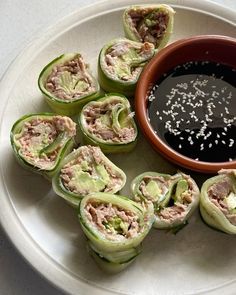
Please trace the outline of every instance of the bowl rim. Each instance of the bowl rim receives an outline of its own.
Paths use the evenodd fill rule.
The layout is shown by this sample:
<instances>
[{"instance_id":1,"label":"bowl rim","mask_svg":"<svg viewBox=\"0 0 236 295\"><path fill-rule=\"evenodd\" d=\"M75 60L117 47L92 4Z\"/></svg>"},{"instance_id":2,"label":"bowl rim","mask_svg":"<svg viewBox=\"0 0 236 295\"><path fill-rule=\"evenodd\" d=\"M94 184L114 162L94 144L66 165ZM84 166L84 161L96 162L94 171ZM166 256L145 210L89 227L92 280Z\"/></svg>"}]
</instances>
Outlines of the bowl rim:
<instances>
[{"instance_id":1,"label":"bowl rim","mask_svg":"<svg viewBox=\"0 0 236 295\"><path fill-rule=\"evenodd\" d=\"M231 44L236 47L236 38L219 35L199 35L186 38L180 39L163 48L145 67L141 74L136 87L135 96L135 114L140 128L142 132L154 149L170 161L180 166L194 171L206 173L215 173L222 169L236 169L236 160L223 162L208 162L196 160L183 155L172 148L163 141L154 131L148 119L146 103L147 103L147 92L150 87L150 78L158 63L164 59L170 54L181 47L207 41L209 43L213 43L218 42L218 44Z\"/></svg>"}]
</instances>

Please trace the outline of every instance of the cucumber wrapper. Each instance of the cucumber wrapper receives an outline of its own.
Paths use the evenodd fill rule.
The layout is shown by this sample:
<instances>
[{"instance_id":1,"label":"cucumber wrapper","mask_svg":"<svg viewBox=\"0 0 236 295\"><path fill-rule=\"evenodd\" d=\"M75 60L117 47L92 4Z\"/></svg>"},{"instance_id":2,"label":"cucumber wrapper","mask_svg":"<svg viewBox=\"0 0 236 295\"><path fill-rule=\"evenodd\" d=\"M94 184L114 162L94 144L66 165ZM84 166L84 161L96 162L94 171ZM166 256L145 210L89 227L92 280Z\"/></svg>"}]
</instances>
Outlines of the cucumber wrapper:
<instances>
[{"instance_id":1,"label":"cucumber wrapper","mask_svg":"<svg viewBox=\"0 0 236 295\"><path fill-rule=\"evenodd\" d=\"M168 42L173 30L174 18L175 11L169 6L164 4L156 4L158 5L153 5L133 6L129 7L124 11L123 16L123 26L126 37L131 40L139 42L150 42L154 44L156 50L163 48Z\"/></svg>"},{"instance_id":2,"label":"cucumber wrapper","mask_svg":"<svg viewBox=\"0 0 236 295\"><path fill-rule=\"evenodd\" d=\"M84 104L85 104L89 101L94 99L100 95L100 87L97 81L90 72L88 65L84 63L81 54L77 53L67 53L56 58L43 68L38 79L38 85L46 101L52 110L59 114L71 116L79 113ZM50 76L55 75L55 78ZM76 62L78 66L75 66Z\"/></svg>"},{"instance_id":3,"label":"cucumber wrapper","mask_svg":"<svg viewBox=\"0 0 236 295\"><path fill-rule=\"evenodd\" d=\"M236 216L236 170L228 170L226 169L216 176L210 178L204 182L201 188L200 205L200 209L201 215L204 221L210 226L214 228L229 234L236 234L236 222L235 224ZM214 191L214 185L215 187L215 194ZM219 195L223 192L222 196ZM212 194L212 197L209 195Z\"/></svg>"},{"instance_id":4,"label":"cucumber wrapper","mask_svg":"<svg viewBox=\"0 0 236 295\"><path fill-rule=\"evenodd\" d=\"M79 208L78 214L80 223L84 232L87 237L97 250L107 254L110 253L121 252L135 248L139 246L151 228L154 220L153 210L153 206L149 206L146 210L141 206L135 202L126 197L122 196L105 193L95 193L84 197L80 203ZM104 228L102 229L95 224L92 220L91 222L87 209L87 205L92 203L100 205L102 204L114 206L125 212L129 212L136 216L138 225L138 231L132 236L124 235L125 231L122 231L120 227L125 226L121 220L119 225L112 223L112 217L108 222L108 227L104 221ZM119 231L119 234L116 232Z\"/></svg>"},{"instance_id":5,"label":"cucumber wrapper","mask_svg":"<svg viewBox=\"0 0 236 295\"><path fill-rule=\"evenodd\" d=\"M137 128L130 109L130 102L122 95L114 93L109 93L95 101L92 101L85 105L82 110L78 119L79 123L84 139L87 144L98 145L104 153L112 153L129 152L134 148L137 142L138 133Z\"/></svg>"},{"instance_id":6,"label":"cucumber wrapper","mask_svg":"<svg viewBox=\"0 0 236 295\"><path fill-rule=\"evenodd\" d=\"M136 248L131 248L127 250L110 253L103 252L99 250L89 241L88 242L87 247L88 251L94 259L95 261L102 270L108 273L113 274L117 273L123 270L131 264L140 253L141 253L142 249L141 245L140 245Z\"/></svg>"},{"instance_id":7,"label":"cucumber wrapper","mask_svg":"<svg viewBox=\"0 0 236 295\"><path fill-rule=\"evenodd\" d=\"M76 143L74 139L76 130L75 124L70 118L58 116L54 114L50 113L39 113L37 114L29 114L22 117L15 122L11 130L10 137L12 148L15 156L20 165L29 170L43 175L44 176L49 179L51 179L58 169L60 163L65 156L70 153ZM57 135L53 141L47 138L47 133L42 130L40 135L40 130L36 132L34 129L38 126L26 127L32 122L36 121L40 122L40 120L48 123L54 125L52 126L57 126L54 121L59 120L65 121L65 127L58 125ZM29 158L26 153L22 152L23 147L20 141L20 137L24 136L24 128L29 130L29 134L32 133L32 137L34 137L37 144L34 146L30 146L31 154ZM44 158L56 152L57 152L55 161L53 165L49 167L43 168L41 164L37 164L44 156ZM72 127L74 124L74 134L69 134L71 132L66 130L66 124L69 123ZM40 142L39 138L42 138L42 141ZM41 128L43 128L43 123L42 124ZM26 144L29 145L28 141Z\"/></svg>"},{"instance_id":8,"label":"cucumber wrapper","mask_svg":"<svg viewBox=\"0 0 236 295\"><path fill-rule=\"evenodd\" d=\"M81 146L68 155L61 163L58 172L54 177L52 181L53 190L54 190L56 194L63 198L70 204L75 207L77 207L82 198L86 195L95 192L103 191L107 189L112 193L115 193L122 189L126 181L126 176L124 172L110 161L101 151L99 147L85 146ZM71 190L66 186L62 176L64 169L68 169L68 173L69 177L68 182L72 188L77 187L76 191ZM71 168L67 166L71 164Z\"/></svg>"},{"instance_id":9,"label":"cucumber wrapper","mask_svg":"<svg viewBox=\"0 0 236 295\"><path fill-rule=\"evenodd\" d=\"M103 89L107 92L112 92L121 93L129 97L134 95L135 90L137 82L145 64L152 58L155 52L154 47L152 44L146 42L146 43L135 42L125 38L118 38L109 42L101 49L98 60L98 77L99 83Z\"/></svg>"},{"instance_id":10,"label":"cucumber wrapper","mask_svg":"<svg viewBox=\"0 0 236 295\"><path fill-rule=\"evenodd\" d=\"M134 179L131 184L131 190L135 201L142 203L152 203L154 207L155 220L153 226L158 229L167 229L176 228L184 225L197 207L198 206L200 193L198 188L194 180L188 176L182 173L178 173L173 176L154 172L145 172Z\"/></svg>"},{"instance_id":11,"label":"cucumber wrapper","mask_svg":"<svg viewBox=\"0 0 236 295\"><path fill-rule=\"evenodd\" d=\"M99 267L100 269L109 274L114 274L118 273L122 271L126 268L135 260L136 256L129 260L129 261L121 263L116 263L108 260L104 257L100 256L99 253L95 252L91 247L88 247L88 251L95 261Z\"/></svg>"}]
</instances>

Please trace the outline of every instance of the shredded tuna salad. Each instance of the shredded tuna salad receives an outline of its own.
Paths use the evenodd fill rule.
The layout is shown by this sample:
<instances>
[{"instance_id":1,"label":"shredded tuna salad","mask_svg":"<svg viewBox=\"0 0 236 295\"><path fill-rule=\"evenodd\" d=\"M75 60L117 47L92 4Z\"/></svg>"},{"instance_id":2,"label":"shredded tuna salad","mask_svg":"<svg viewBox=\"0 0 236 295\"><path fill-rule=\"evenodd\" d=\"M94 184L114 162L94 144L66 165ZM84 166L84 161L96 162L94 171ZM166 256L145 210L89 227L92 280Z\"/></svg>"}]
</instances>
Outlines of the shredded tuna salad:
<instances>
[{"instance_id":1,"label":"shredded tuna salad","mask_svg":"<svg viewBox=\"0 0 236 295\"><path fill-rule=\"evenodd\" d=\"M146 175L148 176L143 177L142 181L140 182L139 189L142 194L145 198L145 199L149 201L154 202L156 201L152 194L147 190L147 186L150 181L154 181L157 183L160 190L159 194L162 196L165 196L168 191L169 181L163 177L161 176L150 176Z\"/></svg>"},{"instance_id":2,"label":"shredded tuna salad","mask_svg":"<svg viewBox=\"0 0 236 295\"><path fill-rule=\"evenodd\" d=\"M66 117L58 116L45 118L40 117L36 117L33 119L24 123L20 132L14 136L14 140L16 144L19 148L18 153L29 163L39 168L46 170L52 168L55 164L57 157L58 153L64 144L66 139L67 140L72 137L76 134L76 125L70 118ZM65 134L62 140L58 144L54 150L48 153L43 153L44 149L55 141L59 135L64 132Z\"/></svg>"},{"instance_id":3,"label":"shredded tuna salad","mask_svg":"<svg viewBox=\"0 0 236 295\"><path fill-rule=\"evenodd\" d=\"M234 194L236 199L236 194L233 189L233 186L230 180L226 175L225 177L216 183L215 183L208 188L208 196L210 200L225 216L229 221L231 224L236 225L236 212L232 213L225 199L228 196L232 193Z\"/></svg>"},{"instance_id":4,"label":"shredded tuna salad","mask_svg":"<svg viewBox=\"0 0 236 295\"><path fill-rule=\"evenodd\" d=\"M120 43L115 44L108 49L105 54L105 68L111 77L115 79L119 79L125 81L136 81L140 74L143 68L142 63L149 60L153 55L153 49L154 49L152 44L146 42L140 45L125 41L120 41Z\"/></svg>"},{"instance_id":5,"label":"shredded tuna salad","mask_svg":"<svg viewBox=\"0 0 236 295\"><path fill-rule=\"evenodd\" d=\"M131 211L125 210L117 206L110 203L100 203L91 201L86 205L85 210L88 220L107 238L111 240L120 240L125 239L132 238L136 237L139 233L141 229L139 223L139 217Z\"/></svg>"},{"instance_id":6,"label":"shredded tuna salad","mask_svg":"<svg viewBox=\"0 0 236 295\"><path fill-rule=\"evenodd\" d=\"M188 189L181 193L181 194L177 201L175 201L173 205L168 207L162 208L157 212L157 214L160 219L170 223L173 222L178 219L179 220L184 220L190 209L192 204L197 196L198 196L198 190L196 186L189 176L187 175L183 175L183 178L187 181L188 185Z\"/></svg>"},{"instance_id":7,"label":"shredded tuna salad","mask_svg":"<svg viewBox=\"0 0 236 295\"><path fill-rule=\"evenodd\" d=\"M136 130L132 123L132 113L128 114L127 109L124 105L121 100L117 99L110 99L103 103L98 103L90 104L83 110L83 114L85 118L85 127L88 133L106 142L111 143L128 143L134 141L136 137ZM125 126L121 126L119 120L119 116L120 112L126 112L127 114L125 119L126 123ZM118 124L114 124L114 119L115 121L117 116Z\"/></svg>"},{"instance_id":8,"label":"shredded tuna salad","mask_svg":"<svg viewBox=\"0 0 236 295\"><path fill-rule=\"evenodd\" d=\"M65 188L72 193L84 196L92 192L111 192L119 190L123 183L123 179L121 175L112 168L110 164L105 161L102 156L103 155L100 148L91 146L84 146L81 150L80 155L65 165L61 170L60 177Z\"/></svg>"},{"instance_id":9,"label":"shredded tuna salad","mask_svg":"<svg viewBox=\"0 0 236 295\"><path fill-rule=\"evenodd\" d=\"M57 98L67 101L71 101L76 100L85 95L90 95L96 91L96 87L93 80L92 76L87 72L88 68L79 54L76 57L68 61L63 64L61 64L54 66L51 73L48 77L45 86L45 88Z\"/></svg>"},{"instance_id":10,"label":"shredded tuna salad","mask_svg":"<svg viewBox=\"0 0 236 295\"><path fill-rule=\"evenodd\" d=\"M163 10L150 8L134 8L129 11L128 16L128 22L131 28L140 40L142 42L148 42L154 44L155 46L158 45L166 31L169 20L169 14Z\"/></svg>"}]
</instances>

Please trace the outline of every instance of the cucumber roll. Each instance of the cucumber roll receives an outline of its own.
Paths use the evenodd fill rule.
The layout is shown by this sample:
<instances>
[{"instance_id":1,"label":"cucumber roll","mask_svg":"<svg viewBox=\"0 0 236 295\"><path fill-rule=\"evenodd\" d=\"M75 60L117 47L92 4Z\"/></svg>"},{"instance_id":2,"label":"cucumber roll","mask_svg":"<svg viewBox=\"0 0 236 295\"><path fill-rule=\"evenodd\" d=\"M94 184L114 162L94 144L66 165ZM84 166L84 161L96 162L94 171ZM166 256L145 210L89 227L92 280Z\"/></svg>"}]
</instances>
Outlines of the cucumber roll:
<instances>
[{"instance_id":1,"label":"cucumber roll","mask_svg":"<svg viewBox=\"0 0 236 295\"><path fill-rule=\"evenodd\" d=\"M146 208L142 207L142 206L126 197L107 193L93 193L83 198L79 206L79 220L84 232L87 237L97 250L96 252L115 255L114 253L126 251L138 247L150 230L154 219L153 212L153 205ZM119 262L114 260L114 255L112 262Z\"/></svg>"},{"instance_id":2,"label":"cucumber roll","mask_svg":"<svg viewBox=\"0 0 236 295\"><path fill-rule=\"evenodd\" d=\"M76 125L69 117L61 116L49 113L40 113L36 114L32 114L26 115L17 120L11 129L10 138L13 151L19 163L25 168L43 175L48 178L51 178L56 172L62 159L73 149L75 143L74 138L76 134Z\"/></svg>"},{"instance_id":3,"label":"cucumber roll","mask_svg":"<svg viewBox=\"0 0 236 295\"><path fill-rule=\"evenodd\" d=\"M124 38L119 38L111 41L104 46L101 51L98 60L98 76L99 82L101 86L105 91L110 92L114 92L121 93L127 96L133 96L136 86L139 77L142 71L144 66L153 56L155 52L153 44L147 42L143 43L132 41L128 39Z\"/></svg>"},{"instance_id":4,"label":"cucumber roll","mask_svg":"<svg viewBox=\"0 0 236 295\"><path fill-rule=\"evenodd\" d=\"M214 177L210 178L204 182L201 189L200 206L200 210L203 220L210 226L214 228L222 231L229 234L236 234L236 169L226 169L219 171L219 175Z\"/></svg>"},{"instance_id":5,"label":"cucumber roll","mask_svg":"<svg viewBox=\"0 0 236 295\"><path fill-rule=\"evenodd\" d=\"M155 220L153 226L158 229L163 229L180 228L185 225L188 219L192 214L198 205L199 201L199 195L200 195L198 187L194 180L189 176L182 173L178 173L172 176L168 174L162 174L154 172L145 172L134 179L131 184L131 188L134 200L143 204L152 203L154 207Z\"/></svg>"},{"instance_id":6,"label":"cucumber roll","mask_svg":"<svg viewBox=\"0 0 236 295\"><path fill-rule=\"evenodd\" d=\"M85 63L81 54L77 53L67 53L69 54L64 54L58 57L45 66L39 76L38 83L39 87L45 98L47 103L56 113L66 115L73 115L78 114L84 104L95 98L99 95L99 85L96 79L92 75L89 70L89 66Z\"/></svg>"},{"instance_id":7,"label":"cucumber roll","mask_svg":"<svg viewBox=\"0 0 236 295\"><path fill-rule=\"evenodd\" d=\"M107 95L95 101L90 102L84 106L79 117L79 123L86 143L99 146L105 154L106 153L129 152L136 146L138 131L133 117L134 113L131 112L129 101L123 96L119 94L107 94Z\"/></svg>"},{"instance_id":8,"label":"cucumber roll","mask_svg":"<svg viewBox=\"0 0 236 295\"><path fill-rule=\"evenodd\" d=\"M129 7L124 11L123 18L123 25L126 37L134 41L141 42L148 42L153 44L156 49L160 49L164 47L167 43L172 33L173 28L174 16L175 12L170 6L162 4L156 4L158 5L153 5L133 6Z\"/></svg>"},{"instance_id":9,"label":"cucumber roll","mask_svg":"<svg viewBox=\"0 0 236 295\"><path fill-rule=\"evenodd\" d=\"M111 162L102 152L99 147L91 146L81 146L68 155L61 163L58 173L54 177L52 183L55 193L66 200L70 204L73 206L77 206L82 198L90 193L99 192L115 193L121 190L126 181L126 177L125 173Z\"/></svg>"}]
</instances>

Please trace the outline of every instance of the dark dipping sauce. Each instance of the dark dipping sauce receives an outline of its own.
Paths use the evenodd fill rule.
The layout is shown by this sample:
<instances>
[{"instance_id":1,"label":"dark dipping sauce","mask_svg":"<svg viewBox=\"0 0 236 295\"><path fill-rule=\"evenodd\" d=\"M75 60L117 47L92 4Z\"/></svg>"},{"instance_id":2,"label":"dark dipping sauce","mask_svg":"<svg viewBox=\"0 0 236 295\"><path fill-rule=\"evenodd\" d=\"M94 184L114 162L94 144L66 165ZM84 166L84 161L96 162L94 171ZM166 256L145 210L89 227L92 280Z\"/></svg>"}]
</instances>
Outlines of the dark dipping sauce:
<instances>
[{"instance_id":1,"label":"dark dipping sauce","mask_svg":"<svg viewBox=\"0 0 236 295\"><path fill-rule=\"evenodd\" d=\"M224 162L236 160L236 70L228 66L222 64L206 61L199 61L197 62L189 62L178 66L161 78L151 91L148 98L148 116L151 124L156 134L168 145L173 149L183 155L196 160L208 162Z\"/></svg>"}]
</instances>

